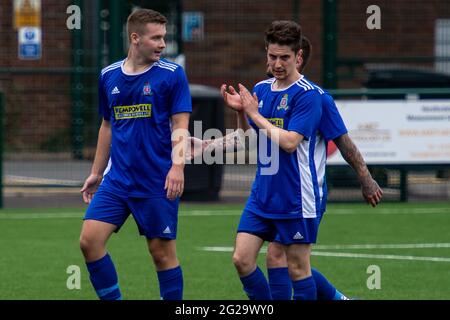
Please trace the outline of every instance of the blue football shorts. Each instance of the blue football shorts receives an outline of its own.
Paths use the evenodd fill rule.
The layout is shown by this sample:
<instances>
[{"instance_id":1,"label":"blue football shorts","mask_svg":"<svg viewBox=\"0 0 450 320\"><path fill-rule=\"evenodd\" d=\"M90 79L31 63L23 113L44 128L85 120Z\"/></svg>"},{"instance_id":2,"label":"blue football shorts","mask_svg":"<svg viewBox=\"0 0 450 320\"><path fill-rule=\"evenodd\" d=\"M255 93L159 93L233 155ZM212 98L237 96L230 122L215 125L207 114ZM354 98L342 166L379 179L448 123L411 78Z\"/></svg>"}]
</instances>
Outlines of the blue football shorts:
<instances>
[{"instance_id":1,"label":"blue football shorts","mask_svg":"<svg viewBox=\"0 0 450 320\"><path fill-rule=\"evenodd\" d=\"M266 241L276 241L284 245L299 244L316 243L319 225L321 220L321 216L314 218L303 218L281 219L271 219L263 217L246 210L243 210L237 232L243 232L255 235Z\"/></svg>"},{"instance_id":2,"label":"blue football shorts","mask_svg":"<svg viewBox=\"0 0 450 320\"><path fill-rule=\"evenodd\" d=\"M132 198L119 196L103 187L99 187L88 207L83 220L96 220L112 224L117 226L114 232L118 232L130 214L131 213L138 227L139 233L149 239L155 238L172 239L176 239L177 230L179 198L172 201L166 198Z\"/></svg>"}]
</instances>

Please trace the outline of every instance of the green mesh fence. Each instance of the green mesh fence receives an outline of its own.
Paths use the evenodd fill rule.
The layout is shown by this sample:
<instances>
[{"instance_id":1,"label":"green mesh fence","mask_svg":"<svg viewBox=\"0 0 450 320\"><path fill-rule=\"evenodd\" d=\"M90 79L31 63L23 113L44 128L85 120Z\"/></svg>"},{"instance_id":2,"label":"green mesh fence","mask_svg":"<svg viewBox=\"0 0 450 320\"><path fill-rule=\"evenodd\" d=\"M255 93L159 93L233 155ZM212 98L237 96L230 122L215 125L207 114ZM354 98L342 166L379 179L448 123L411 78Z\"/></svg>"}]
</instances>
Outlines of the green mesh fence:
<instances>
[{"instance_id":1,"label":"green mesh fence","mask_svg":"<svg viewBox=\"0 0 450 320\"><path fill-rule=\"evenodd\" d=\"M333 91L337 98L368 99L374 98L405 99L404 87L430 88L428 95L419 98L439 98L450 99L450 84L444 80L450 73L450 5L448 1L378 1L379 22L375 11L368 11L373 1L252 1L248 0L132 1L41 1L42 56L37 60L23 60L19 58L18 32L13 25L13 1L0 0L0 90L4 96L4 109L3 180L5 196L13 196L19 194L77 192L88 172L94 155L100 118L97 113L97 80L100 69L124 57L126 52L125 20L134 7L144 7L159 10L169 18L166 57L184 65L191 84L205 85L217 89L223 82L236 85L239 81L249 87L265 78L265 65L264 30L273 19L293 19L300 22L313 47L312 56L305 73L309 79ZM450 196L448 166L428 168L419 166L415 168L402 169L382 166L370 167L373 174L386 190L386 198L395 201L410 199L448 200ZM242 197L248 194L255 170L254 165L224 165L221 193L222 198ZM331 167L328 173L331 201L360 201L361 197L356 177L349 168ZM69 16L66 9L71 5L77 5L81 10L81 29L68 30L67 23ZM385 80L377 78L384 70L403 75L405 80L383 86ZM424 70L445 75L442 83L421 79L416 73ZM235 128L235 118L231 111L225 109L224 128ZM370 89L387 90L371 95ZM392 94L392 87L400 90Z\"/></svg>"}]
</instances>

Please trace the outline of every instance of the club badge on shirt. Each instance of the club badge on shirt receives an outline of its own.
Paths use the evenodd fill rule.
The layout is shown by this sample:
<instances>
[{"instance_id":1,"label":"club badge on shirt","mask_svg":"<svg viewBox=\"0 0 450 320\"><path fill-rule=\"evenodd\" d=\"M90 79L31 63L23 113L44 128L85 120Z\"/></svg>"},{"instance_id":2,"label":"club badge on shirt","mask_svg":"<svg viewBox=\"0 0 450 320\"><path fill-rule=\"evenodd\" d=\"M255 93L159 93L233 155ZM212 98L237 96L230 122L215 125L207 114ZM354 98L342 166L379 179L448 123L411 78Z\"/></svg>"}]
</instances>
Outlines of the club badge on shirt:
<instances>
[{"instance_id":1,"label":"club badge on shirt","mask_svg":"<svg viewBox=\"0 0 450 320\"><path fill-rule=\"evenodd\" d=\"M283 110L287 111L289 107L288 104L288 94L284 94L282 100L281 98L280 104L281 105L277 106L277 110Z\"/></svg>"},{"instance_id":2,"label":"club badge on shirt","mask_svg":"<svg viewBox=\"0 0 450 320\"><path fill-rule=\"evenodd\" d=\"M143 94L144 96L148 96L152 95L151 87L149 83L150 82L145 82L143 88Z\"/></svg>"}]
</instances>

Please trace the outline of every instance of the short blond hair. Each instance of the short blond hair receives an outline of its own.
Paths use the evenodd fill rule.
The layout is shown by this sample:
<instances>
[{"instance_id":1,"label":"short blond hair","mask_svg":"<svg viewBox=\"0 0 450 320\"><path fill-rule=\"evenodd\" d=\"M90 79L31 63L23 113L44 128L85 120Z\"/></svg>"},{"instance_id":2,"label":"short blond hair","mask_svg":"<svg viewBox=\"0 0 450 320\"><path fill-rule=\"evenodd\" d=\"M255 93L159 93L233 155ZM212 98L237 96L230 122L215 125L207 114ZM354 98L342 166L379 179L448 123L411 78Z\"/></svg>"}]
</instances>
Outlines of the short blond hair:
<instances>
[{"instance_id":1,"label":"short blond hair","mask_svg":"<svg viewBox=\"0 0 450 320\"><path fill-rule=\"evenodd\" d=\"M145 26L149 23L161 24L163 25L167 23L167 18L159 12L149 9L137 9L131 13L128 17L127 22L127 31L129 42L131 39L131 33L143 34L145 31Z\"/></svg>"}]
</instances>

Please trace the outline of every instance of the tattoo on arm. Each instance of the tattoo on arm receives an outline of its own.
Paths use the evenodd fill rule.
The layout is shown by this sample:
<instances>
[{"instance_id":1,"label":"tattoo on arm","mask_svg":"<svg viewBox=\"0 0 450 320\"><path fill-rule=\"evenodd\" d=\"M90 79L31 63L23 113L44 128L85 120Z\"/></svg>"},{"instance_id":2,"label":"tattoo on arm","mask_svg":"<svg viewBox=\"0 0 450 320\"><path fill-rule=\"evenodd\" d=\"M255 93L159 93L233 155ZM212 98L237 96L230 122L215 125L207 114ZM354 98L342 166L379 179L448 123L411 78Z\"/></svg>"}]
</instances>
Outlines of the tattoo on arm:
<instances>
[{"instance_id":1,"label":"tattoo on arm","mask_svg":"<svg viewBox=\"0 0 450 320\"><path fill-rule=\"evenodd\" d=\"M360 152L356 146L347 134L345 134L333 140L335 143L342 155L346 162L353 168L357 175L359 180L363 183L368 179L372 179L371 175L363 158Z\"/></svg>"},{"instance_id":2,"label":"tattoo on arm","mask_svg":"<svg viewBox=\"0 0 450 320\"><path fill-rule=\"evenodd\" d=\"M249 150L249 140L242 130L239 129L227 135L222 138L215 139L211 141L211 142L207 147L207 149L212 148L217 152L234 152L242 150Z\"/></svg>"},{"instance_id":3,"label":"tattoo on arm","mask_svg":"<svg viewBox=\"0 0 450 320\"><path fill-rule=\"evenodd\" d=\"M377 182L373 179L361 154L356 146L347 134L341 136L334 140L336 145L340 151L343 157L347 162L355 171L357 175L361 185L363 197L374 207L378 204L381 199L383 193Z\"/></svg>"}]
</instances>

